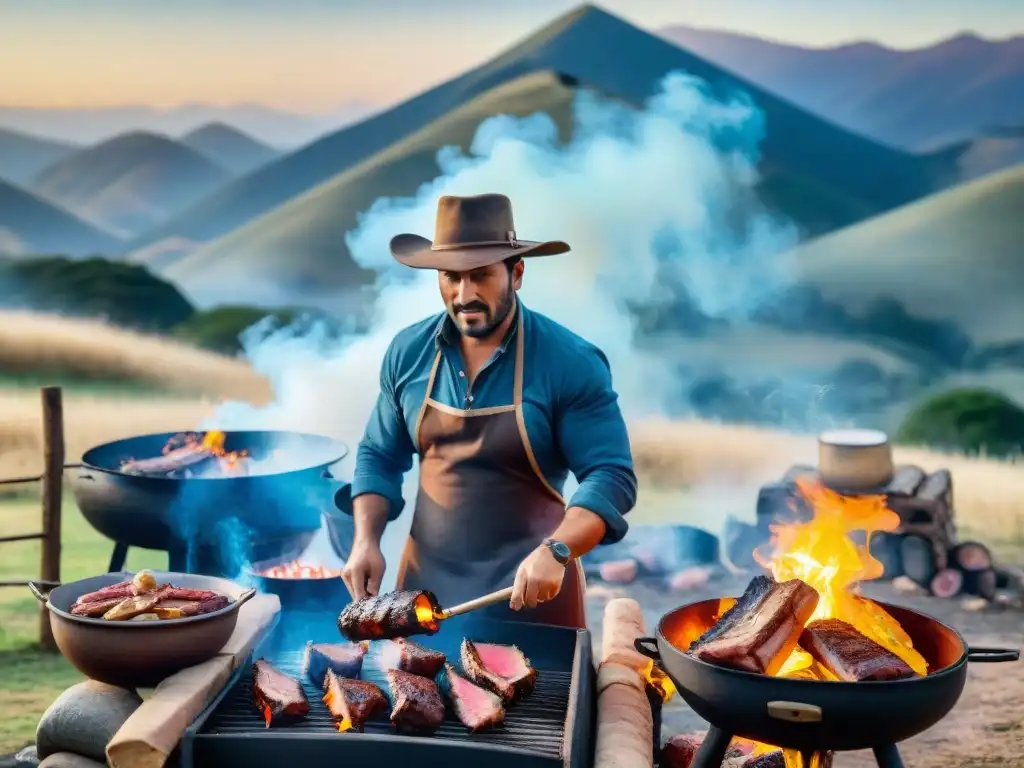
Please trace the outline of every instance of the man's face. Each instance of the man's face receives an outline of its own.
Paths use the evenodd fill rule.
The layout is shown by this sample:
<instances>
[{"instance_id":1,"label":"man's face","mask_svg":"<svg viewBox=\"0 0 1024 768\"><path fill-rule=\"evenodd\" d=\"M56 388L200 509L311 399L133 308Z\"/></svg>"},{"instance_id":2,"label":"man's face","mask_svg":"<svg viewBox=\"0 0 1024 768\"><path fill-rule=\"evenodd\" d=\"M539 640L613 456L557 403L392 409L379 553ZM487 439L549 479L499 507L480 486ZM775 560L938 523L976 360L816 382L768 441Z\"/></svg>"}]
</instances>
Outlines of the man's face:
<instances>
[{"instance_id":1,"label":"man's face","mask_svg":"<svg viewBox=\"0 0 1024 768\"><path fill-rule=\"evenodd\" d=\"M510 270L504 262L465 272L439 271L439 288L448 313L461 333L466 336L479 339L488 337L502 324L513 307L515 291L520 288L524 269L523 261L519 261Z\"/></svg>"}]
</instances>

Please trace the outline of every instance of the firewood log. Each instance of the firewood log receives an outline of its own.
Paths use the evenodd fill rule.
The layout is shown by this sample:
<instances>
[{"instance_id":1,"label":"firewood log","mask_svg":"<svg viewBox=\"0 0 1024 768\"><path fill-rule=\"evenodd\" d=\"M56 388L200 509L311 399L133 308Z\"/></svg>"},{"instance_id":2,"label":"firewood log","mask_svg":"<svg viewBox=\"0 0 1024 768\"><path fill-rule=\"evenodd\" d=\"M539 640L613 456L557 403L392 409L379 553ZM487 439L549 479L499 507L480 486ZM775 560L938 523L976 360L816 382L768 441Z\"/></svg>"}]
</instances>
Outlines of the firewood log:
<instances>
[{"instance_id":1,"label":"firewood log","mask_svg":"<svg viewBox=\"0 0 1024 768\"><path fill-rule=\"evenodd\" d=\"M891 580L905 574L902 563L901 544L902 536L885 532L873 532L869 540L869 551L872 556L881 563L884 569L882 578Z\"/></svg>"},{"instance_id":2,"label":"firewood log","mask_svg":"<svg viewBox=\"0 0 1024 768\"><path fill-rule=\"evenodd\" d=\"M985 570L993 567L993 560L987 547L979 542L968 541L957 544L950 553L950 562L960 569L966 571L974 571Z\"/></svg>"},{"instance_id":3,"label":"firewood log","mask_svg":"<svg viewBox=\"0 0 1024 768\"><path fill-rule=\"evenodd\" d=\"M960 594L963 586L964 578L962 572L954 568L947 568L937 572L930 582L930 590L934 596L945 598L952 598Z\"/></svg>"},{"instance_id":4,"label":"firewood log","mask_svg":"<svg viewBox=\"0 0 1024 768\"><path fill-rule=\"evenodd\" d=\"M931 580L939 569L935 561L935 552L931 542L926 538L915 535L908 535L903 537L901 544L901 557L904 574L916 583L926 588L930 587Z\"/></svg>"},{"instance_id":5,"label":"firewood log","mask_svg":"<svg viewBox=\"0 0 1024 768\"><path fill-rule=\"evenodd\" d=\"M921 468L911 465L896 467L893 476L885 490L886 496L900 496L913 497L927 475Z\"/></svg>"},{"instance_id":6,"label":"firewood log","mask_svg":"<svg viewBox=\"0 0 1024 768\"><path fill-rule=\"evenodd\" d=\"M995 600L997 589L997 581L995 569L989 568L984 570L968 571L960 571L963 575L963 592L970 595L975 595L989 601Z\"/></svg>"},{"instance_id":7,"label":"firewood log","mask_svg":"<svg viewBox=\"0 0 1024 768\"><path fill-rule=\"evenodd\" d=\"M940 501L952 509L952 479L949 470L942 469L928 475L915 494L915 498L932 501Z\"/></svg>"},{"instance_id":8,"label":"firewood log","mask_svg":"<svg viewBox=\"0 0 1024 768\"><path fill-rule=\"evenodd\" d=\"M914 536L925 540L930 543L932 550L932 558L935 570L940 570L947 567L949 563L949 553L954 543L947 534L947 530L944 526L929 523L921 524L906 524L900 527L899 532L909 536ZM904 570L907 575L911 575L905 563Z\"/></svg>"}]
</instances>

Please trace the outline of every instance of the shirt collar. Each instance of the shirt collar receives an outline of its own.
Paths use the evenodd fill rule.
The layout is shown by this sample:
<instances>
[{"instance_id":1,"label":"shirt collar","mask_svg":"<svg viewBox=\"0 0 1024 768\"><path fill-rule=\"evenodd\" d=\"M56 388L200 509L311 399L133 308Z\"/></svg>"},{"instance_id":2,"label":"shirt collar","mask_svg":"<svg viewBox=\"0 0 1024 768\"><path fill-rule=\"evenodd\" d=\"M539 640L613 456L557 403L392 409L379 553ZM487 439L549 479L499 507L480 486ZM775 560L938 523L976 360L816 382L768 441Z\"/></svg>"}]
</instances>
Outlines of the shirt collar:
<instances>
[{"instance_id":1,"label":"shirt collar","mask_svg":"<svg viewBox=\"0 0 1024 768\"><path fill-rule=\"evenodd\" d=\"M453 346L458 340L459 332L451 318L447 312L443 312L440 318L435 331L435 345L439 348L443 345ZM518 329L519 323L525 315L527 310L517 295L517 309L520 313L519 318L510 327L505 337L497 349L497 353L504 353L514 338Z\"/></svg>"}]
</instances>

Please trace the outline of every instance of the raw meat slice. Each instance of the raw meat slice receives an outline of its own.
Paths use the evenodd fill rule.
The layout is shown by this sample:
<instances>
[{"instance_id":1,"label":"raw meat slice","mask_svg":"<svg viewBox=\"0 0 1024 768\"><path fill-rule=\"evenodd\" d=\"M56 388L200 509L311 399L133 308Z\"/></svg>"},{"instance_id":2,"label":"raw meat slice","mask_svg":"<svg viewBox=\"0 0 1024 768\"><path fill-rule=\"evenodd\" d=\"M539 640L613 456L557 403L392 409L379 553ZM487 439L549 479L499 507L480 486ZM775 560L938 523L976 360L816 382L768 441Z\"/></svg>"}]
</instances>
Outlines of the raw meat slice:
<instances>
[{"instance_id":1,"label":"raw meat slice","mask_svg":"<svg viewBox=\"0 0 1024 768\"><path fill-rule=\"evenodd\" d=\"M779 583L770 580L770 589L764 590L763 577L756 577L735 606L727 612L711 630L692 644L688 653L699 660L723 667L773 676L777 673L796 646L807 621L816 609L819 597L815 589L797 579Z\"/></svg>"},{"instance_id":2,"label":"raw meat slice","mask_svg":"<svg viewBox=\"0 0 1024 768\"><path fill-rule=\"evenodd\" d=\"M391 668L387 673L392 701L391 720L397 730L403 733L430 733L437 730L444 720L445 710L437 684L432 680Z\"/></svg>"},{"instance_id":3,"label":"raw meat slice","mask_svg":"<svg viewBox=\"0 0 1024 768\"><path fill-rule=\"evenodd\" d=\"M861 633L850 624L836 619L825 619L813 622L806 627L800 639L800 645L824 667L831 672L840 680L850 682L896 680L914 677L916 673L904 660Z\"/></svg>"},{"instance_id":4,"label":"raw meat slice","mask_svg":"<svg viewBox=\"0 0 1024 768\"><path fill-rule=\"evenodd\" d=\"M297 681L280 671L265 659L259 659L253 664L252 673L253 677L252 690L253 703L263 715L268 729L276 721L305 717L309 711L309 703L301 686Z\"/></svg>"},{"instance_id":5,"label":"raw meat slice","mask_svg":"<svg viewBox=\"0 0 1024 768\"><path fill-rule=\"evenodd\" d=\"M339 630L349 641L372 640L402 637L418 634L432 635L438 631L440 625L433 616L439 607L436 597L430 591L397 591L363 599L349 604L340 614L337 622Z\"/></svg>"},{"instance_id":6,"label":"raw meat slice","mask_svg":"<svg viewBox=\"0 0 1024 768\"><path fill-rule=\"evenodd\" d=\"M338 675L331 668L325 672L324 686L326 693L322 699L337 722L339 733L351 729L362 733L366 721L373 716L387 711L388 703L386 696L376 684L366 681L349 679Z\"/></svg>"},{"instance_id":7,"label":"raw meat slice","mask_svg":"<svg viewBox=\"0 0 1024 768\"><path fill-rule=\"evenodd\" d=\"M504 722L505 712L500 698L493 693L475 684L458 673L451 664L445 664L440 686L460 722L472 732L478 732L492 728Z\"/></svg>"},{"instance_id":8,"label":"raw meat slice","mask_svg":"<svg viewBox=\"0 0 1024 768\"><path fill-rule=\"evenodd\" d=\"M446 656L440 652L403 638L399 638L382 642L379 660L382 670L395 669L429 678L434 678L445 664Z\"/></svg>"},{"instance_id":9,"label":"raw meat slice","mask_svg":"<svg viewBox=\"0 0 1024 768\"><path fill-rule=\"evenodd\" d=\"M485 643L476 643L468 639L464 639L461 648L461 660L463 669L470 680L500 696L508 705L533 692L536 682L537 672L530 665L528 660L516 646Z\"/></svg>"},{"instance_id":10,"label":"raw meat slice","mask_svg":"<svg viewBox=\"0 0 1024 768\"><path fill-rule=\"evenodd\" d=\"M325 686L325 678L328 670L333 671L338 677L355 679L360 676L363 661L367 651L367 646L361 643L354 644L342 643L332 644L307 642L303 662L303 673L314 685L323 690Z\"/></svg>"}]
</instances>

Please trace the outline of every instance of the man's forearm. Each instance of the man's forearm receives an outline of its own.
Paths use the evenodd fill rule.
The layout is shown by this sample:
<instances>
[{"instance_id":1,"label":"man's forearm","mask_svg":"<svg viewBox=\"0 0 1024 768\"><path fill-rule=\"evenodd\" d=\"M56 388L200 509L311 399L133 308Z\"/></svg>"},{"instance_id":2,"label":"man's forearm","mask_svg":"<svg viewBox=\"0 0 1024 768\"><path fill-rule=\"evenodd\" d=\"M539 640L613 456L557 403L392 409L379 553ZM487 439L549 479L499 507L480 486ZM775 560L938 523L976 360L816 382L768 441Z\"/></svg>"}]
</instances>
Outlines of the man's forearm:
<instances>
[{"instance_id":1,"label":"man's forearm","mask_svg":"<svg viewBox=\"0 0 1024 768\"><path fill-rule=\"evenodd\" d=\"M550 537L567 545L575 559L586 554L596 547L605 536L606 524L600 516L582 507L569 507L566 513L564 520Z\"/></svg>"},{"instance_id":2,"label":"man's forearm","mask_svg":"<svg viewBox=\"0 0 1024 768\"><path fill-rule=\"evenodd\" d=\"M352 513L355 531L354 536L355 541L369 541L379 544L382 535L388 521L390 506L390 501L384 496L372 493L365 493L358 496L353 500Z\"/></svg>"}]
</instances>

